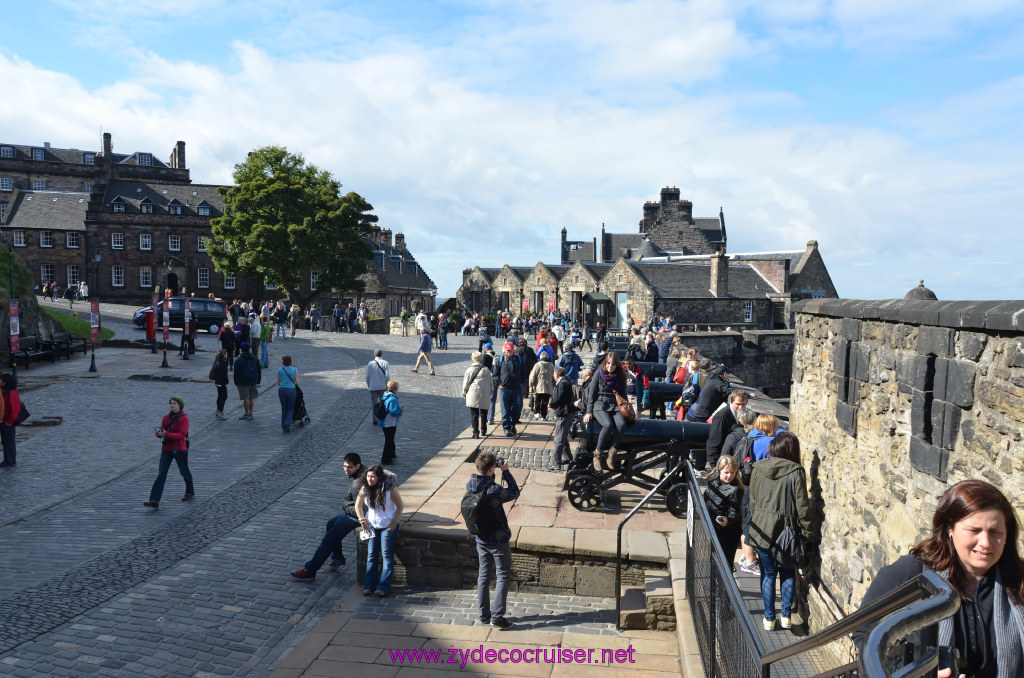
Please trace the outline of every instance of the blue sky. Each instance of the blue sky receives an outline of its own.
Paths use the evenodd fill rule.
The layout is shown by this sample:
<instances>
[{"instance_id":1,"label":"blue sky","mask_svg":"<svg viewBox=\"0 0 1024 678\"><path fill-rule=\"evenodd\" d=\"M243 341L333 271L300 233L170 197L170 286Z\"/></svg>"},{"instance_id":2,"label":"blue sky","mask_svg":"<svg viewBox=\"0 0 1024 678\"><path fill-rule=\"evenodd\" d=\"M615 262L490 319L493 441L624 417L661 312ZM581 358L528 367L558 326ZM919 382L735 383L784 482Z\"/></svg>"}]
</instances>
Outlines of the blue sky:
<instances>
[{"instance_id":1,"label":"blue sky","mask_svg":"<svg viewBox=\"0 0 1024 678\"><path fill-rule=\"evenodd\" d=\"M1024 299L1018 240L1024 178L1024 8L1012 0L844 0L565 2L310 2L199 0L41 0L5 6L6 32L0 50L0 75L7 87L0 104L0 138L7 142L97 148L102 131L112 132L118 152L147 151L166 157L177 139L185 140L194 182L229 183L232 165L254 147L279 143L321 165L373 204L383 226L406 233L407 243L446 296L454 294L466 266L555 262L563 225L572 239L590 239L601 230L635 231L645 200L656 198L662 185L678 185L698 216L727 215L730 252L801 249L815 238L842 297L899 297L921 278L943 299Z\"/></svg>"}]
</instances>

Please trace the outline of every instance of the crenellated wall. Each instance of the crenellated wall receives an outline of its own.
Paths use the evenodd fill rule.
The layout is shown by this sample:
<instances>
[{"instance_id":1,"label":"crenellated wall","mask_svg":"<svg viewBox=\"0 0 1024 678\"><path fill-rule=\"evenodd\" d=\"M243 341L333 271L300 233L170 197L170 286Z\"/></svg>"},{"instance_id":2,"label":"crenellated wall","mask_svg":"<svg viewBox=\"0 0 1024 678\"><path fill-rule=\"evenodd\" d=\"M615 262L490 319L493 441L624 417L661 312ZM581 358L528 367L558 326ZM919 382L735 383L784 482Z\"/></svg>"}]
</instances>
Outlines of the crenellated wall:
<instances>
[{"instance_id":1,"label":"crenellated wall","mask_svg":"<svg viewBox=\"0 0 1024 678\"><path fill-rule=\"evenodd\" d=\"M790 425L799 438L822 531L821 564L805 578L804 592L808 594L811 630L817 630L855 609L878 569L904 554L924 536L940 496L951 485L968 478L981 478L999 486L1019 511L1024 508L1024 311L1024 302L947 302L908 300L867 301L824 299L797 303ZM808 590L806 582L821 580Z\"/></svg>"}]
</instances>

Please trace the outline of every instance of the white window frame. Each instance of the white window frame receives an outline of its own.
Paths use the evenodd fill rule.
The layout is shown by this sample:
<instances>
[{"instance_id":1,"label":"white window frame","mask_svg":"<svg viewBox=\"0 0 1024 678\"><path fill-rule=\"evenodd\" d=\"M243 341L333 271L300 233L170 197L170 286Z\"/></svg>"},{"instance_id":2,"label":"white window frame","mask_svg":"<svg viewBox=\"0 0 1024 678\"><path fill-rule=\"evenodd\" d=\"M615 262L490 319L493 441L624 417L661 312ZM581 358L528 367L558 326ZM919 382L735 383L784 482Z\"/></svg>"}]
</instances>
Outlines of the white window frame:
<instances>
[{"instance_id":1,"label":"white window frame","mask_svg":"<svg viewBox=\"0 0 1024 678\"><path fill-rule=\"evenodd\" d=\"M124 274L124 266L120 264L111 265L111 285L114 287L125 287Z\"/></svg>"},{"instance_id":2,"label":"white window frame","mask_svg":"<svg viewBox=\"0 0 1024 678\"><path fill-rule=\"evenodd\" d=\"M139 266L139 286L145 288L152 287L153 273L151 266Z\"/></svg>"},{"instance_id":3,"label":"white window frame","mask_svg":"<svg viewBox=\"0 0 1024 678\"><path fill-rule=\"evenodd\" d=\"M44 263L40 265L40 270L42 282L48 282L51 280L56 280L56 265Z\"/></svg>"},{"instance_id":4,"label":"white window frame","mask_svg":"<svg viewBox=\"0 0 1024 678\"><path fill-rule=\"evenodd\" d=\"M210 206L199 206L197 209L197 214L200 216L210 216Z\"/></svg>"},{"instance_id":5,"label":"white window frame","mask_svg":"<svg viewBox=\"0 0 1024 678\"><path fill-rule=\"evenodd\" d=\"M117 232L113 232L111 235L111 248L115 250L120 250L124 249L124 233Z\"/></svg>"},{"instance_id":6,"label":"white window frame","mask_svg":"<svg viewBox=\"0 0 1024 678\"><path fill-rule=\"evenodd\" d=\"M753 322L754 318L754 303L751 301L745 301L744 304L744 322L749 323Z\"/></svg>"},{"instance_id":7,"label":"white window frame","mask_svg":"<svg viewBox=\"0 0 1024 678\"><path fill-rule=\"evenodd\" d=\"M265 290L276 290L277 288L277 284L266 280L265 285Z\"/></svg>"},{"instance_id":8,"label":"white window frame","mask_svg":"<svg viewBox=\"0 0 1024 678\"><path fill-rule=\"evenodd\" d=\"M32 180L32 191L46 191L46 180Z\"/></svg>"},{"instance_id":9,"label":"white window frame","mask_svg":"<svg viewBox=\"0 0 1024 678\"><path fill-rule=\"evenodd\" d=\"M92 184L86 184L85 187L85 191L87 194L92 195L94 191L94 185Z\"/></svg>"},{"instance_id":10,"label":"white window frame","mask_svg":"<svg viewBox=\"0 0 1024 678\"><path fill-rule=\"evenodd\" d=\"M317 290L318 288L320 276L320 272L316 270L312 270L310 273L310 290L313 291Z\"/></svg>"},{"instance_id":11,"label":"white window frame","mask_svg":"<svg viewBox=\"0 0 1024 678\"><path fill-rule=\"evenodd\" d=\"M14 158L14 148L10 146L0 146L0 158Z\"/></svg>"},{"instance_id":12,"label":"white window frame","mask_svg":"<svg viewBox=\"0 0 1024 678\"><path fill-rule=\"evenodd\" d=\"M228 289L233 290L236 286L236 276L232 275L224 274L224 289Z\"/></svg>"},{"instance_id":13,"label":"white window frame","mask_svg":"<svg viewBox=\"0 0 1024 678\"><path fill-rule=\"evenodd\" d=\"M147 233L140 233L139 236L139 247L140 251L148 251L152 250L152 235Z\"/></svg>"},{"instance_id":14,"label":"white window frame","mask_svg":"<svg viewBox=\"0 0 1024 678\"><path fill-rule=\"evenodd\" d=\"M90 165L95 165L95 153L85 152L83 155L83 164Z\"/></svg>"},{"instance_id":15,"label":"white window frame","mask_svg":"<svg viewBox=\"0 0 1024 678\"><path fill-rule=\"evenodd\" d=\"M81 281L79 264L68 264L66 267L67 284L79 284Z\"/></svg>"},{"instance_id":16,"label":"white window frame","mask_svg":"<svg viewBox=\"0 0 1024 678\"><path fill-rule=\"evenodd\" d=\"M40 161L45 160L45 149L39 148L32 148L32 161Z\"/></svg>"},{"instance_id":17,"label":"white window frame","mask_svg":"<svg viewBox=\"0 0 1024 678\"><path fill-rule=\"evenodd\" d=\"M144 214L150 214L154 213L154 205L149 203L141 203L140 206L140 212Z\"/></svg>"},{"instance_id":18,"label":"white window frame","mask_svg":"<svg viewBox=\"0 0 1024 678\"><path fill-rule=\"evenodd\" d=\"M113 203L112 208L114 213L122 213L126 212L126 206L122 201L117 203Z\"/></svg>"},{"instance_id":19,"label":"white window frame","mask_svg":"<svg viewBox=\"0 0 1024 678\"><path fill-rule=\"evenodd\" d=\"M0 179L0 191L13 191L13 178L5 177Z\"/></svg>"},{"instance_id":20,"label":"white window frame","mask_svg":"<svg viewBox=\"0 0 1024 678\"><path fill-rule=\"evenodd\" d=\"M203 253L207 252L207 236L197 236L197 251Z\"/></svg>"},{"instance_id":21,"label":"white window frame","mask_svg":"<svg viewBox=\"0 0 1024 678\"><path fill-rule=\"evenodd\" d=\"M182 215L182 209L181 205L168 205L168 213L172 215Z\"/></svg>"},{"instance_id":22,"label":"white window frame","mask_svg":"<svg viewBox=\"0 0 1024 678\"><path fill-rule=\"evenodd\" d=\"M26 231L22 230L15 230L13 233L13 238L14 246L19 247L26 247L27 245Z\"/></svg>"},{"instance_id":23,"label":"white window frame","mask_svg":"<svg viewBox=\"0 0 1024 678\"><path fill-rule=\"evenodd\" d=\"M153 165L153 159L152 154L148 153L138 153L138 164L141 166L146 166L148 167Z\"/></svg>"},{"instance_id":24,"label":"white window frame","mask_svg":"<svg viewBox=\"0 0 1024 678\"><path fill-rule=\"evenodd\" d=\"M197 268L197 288L206 289L210 287L210 268Z\"/></svg>"},{"instance_id":25,"label":"white window frame","mask_svg":"<svg viewBox=\"0 0 1024 678\"><path fill-rule=\"evenodd\" d=\"M66 247L69 249L76 249L80 248L81 238L81 234L77 232L71 231L66 233Z\"/></svg>"},{"instance_id":26,"label":"white window frame","mask_svg":"<svg viewBox=\"0 0 1024 678\"><path fill-rule=\"evenodd\" d=\"M181 252L181 239L180 235L168 235L168 250L174 252Z\"/></svg>"},{"instance_id":27,"label":"white window frame","mask_svg":"<svg viewBox=\"0 0 1024 678\"><path fill-rule=\"evenodd\" d=\"M53 232L49 230L40 231L40 237L39 246L42 248L53 248L55 240Z\"/></svg>"}]
</instances>

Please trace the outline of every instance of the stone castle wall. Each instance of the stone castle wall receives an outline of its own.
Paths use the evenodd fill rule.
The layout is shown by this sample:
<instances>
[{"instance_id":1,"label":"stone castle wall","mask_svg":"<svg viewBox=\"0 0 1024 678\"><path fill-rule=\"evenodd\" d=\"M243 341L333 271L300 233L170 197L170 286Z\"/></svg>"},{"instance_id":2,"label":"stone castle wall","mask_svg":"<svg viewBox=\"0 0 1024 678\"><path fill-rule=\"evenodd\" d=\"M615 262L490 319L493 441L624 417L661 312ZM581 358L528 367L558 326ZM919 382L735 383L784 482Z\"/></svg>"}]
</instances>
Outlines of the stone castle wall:
<instances>
[{"instance_id":1,"label":"stone castle wall","mask_svg":"<svg viewBox=\"0 0 1024 678\"><path fill-rule=\"evenodd\" d=\"M984 479L1000 487L1020 512L1024 507L1024 443L1024 302L865 301L826 299L795 304L797 314L790 427L799 437L817 520L822 526L821 563L804 580L816 583L805 589L812 632L855 610L878 569L904 554L925 536L941 493L963 479Z\"/></svg>"},{"instance_id":2,"label":"stone castle wall","mask_svg":"<svg viewBox=\"0 0 1024 678\"><path fill-rule=\"evenodd\" d=\"M699 347L702 355L725 364L731 373L743 383L771 397L783 399L789 398L794 344L794 332L790 330L750 330L741 332L730 331L714 332L689 332L682 335L683 345Z\"/></svg>"}]
</instances>

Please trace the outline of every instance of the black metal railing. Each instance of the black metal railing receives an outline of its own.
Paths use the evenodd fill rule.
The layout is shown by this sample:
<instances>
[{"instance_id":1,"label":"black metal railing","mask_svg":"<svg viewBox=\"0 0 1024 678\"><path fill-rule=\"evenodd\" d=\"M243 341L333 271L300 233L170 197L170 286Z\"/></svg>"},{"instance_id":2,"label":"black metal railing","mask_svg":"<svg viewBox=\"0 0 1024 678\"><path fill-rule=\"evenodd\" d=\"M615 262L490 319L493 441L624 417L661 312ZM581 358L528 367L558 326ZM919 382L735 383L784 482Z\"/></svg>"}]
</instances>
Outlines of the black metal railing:
<instances>
[{"instance_id":1,"label":"black metal railing","mask_svg":"<svg viewBox=\"0 0 1024 678\"><path fill-rule=\"evenodd\" d=\"M686 562L686 592L705 674L712 678L770 678L772 667L782 661L812 652L865 626L879 624L869 635L860 659L860 675L866 678L878 678L891 675L885 667L885 659L894 644L907 635L954 613L959 606L959 597L941 577L933 572L926 572L819 632L776 651L768 652L744 603L728 562L716 537L712 521L700 494L700 489L692 466L688 461L683 472L688 486L689 508L687 516L688 546ZM937 655L932 651L896 674L901 678L922 673L936 667ZM857 662L819 673L816 678L843 676L858 668Z\"/></svg>"}]
</instances>

